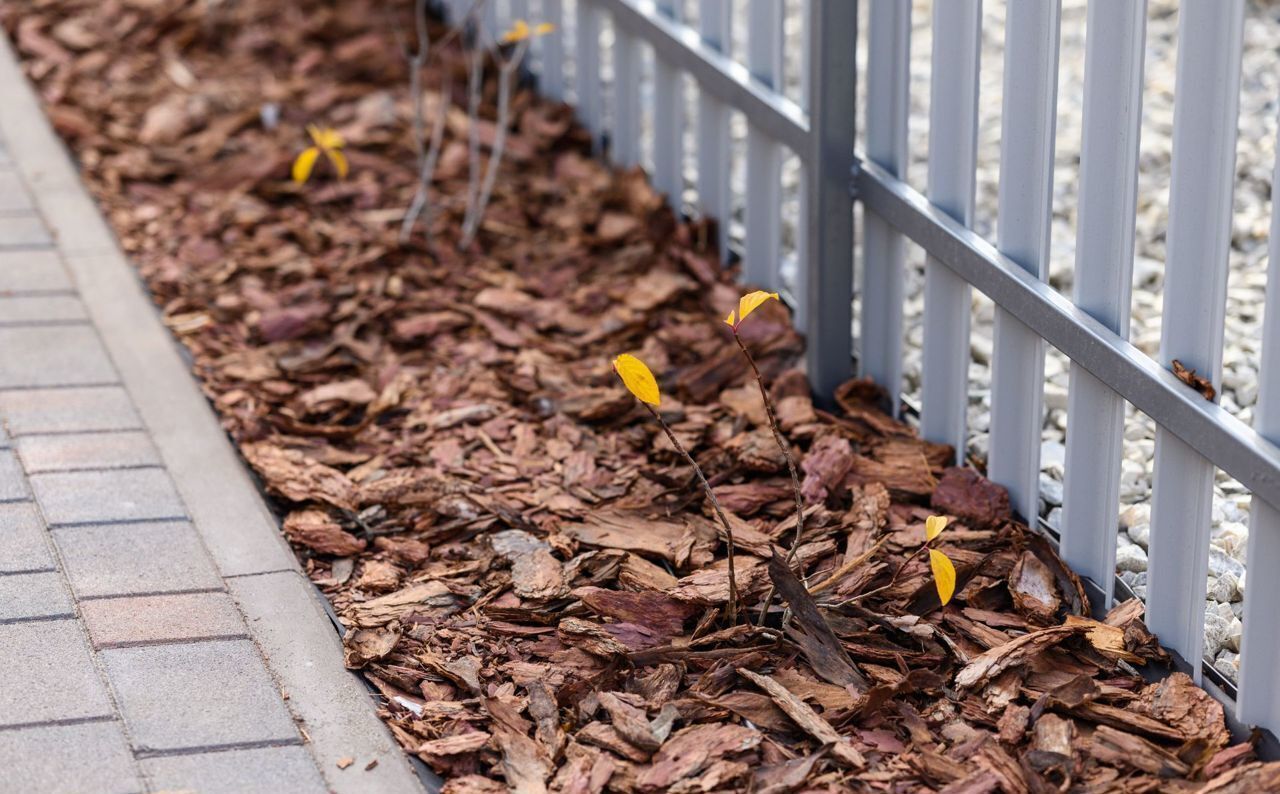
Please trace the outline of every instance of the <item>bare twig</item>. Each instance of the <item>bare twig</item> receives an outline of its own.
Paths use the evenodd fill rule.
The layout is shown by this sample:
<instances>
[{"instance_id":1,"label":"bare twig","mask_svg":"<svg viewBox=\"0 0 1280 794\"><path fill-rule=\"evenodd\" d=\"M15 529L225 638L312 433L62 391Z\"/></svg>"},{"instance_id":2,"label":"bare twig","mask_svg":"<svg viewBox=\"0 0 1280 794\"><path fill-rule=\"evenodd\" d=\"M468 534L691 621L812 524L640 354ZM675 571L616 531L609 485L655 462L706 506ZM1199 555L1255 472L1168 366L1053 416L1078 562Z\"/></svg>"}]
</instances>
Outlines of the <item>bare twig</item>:
<instances>
[{"instance_id":1,"label":"bare twig","mask_svg":"<svg viewBox=\"0 0 1280 794\"><path fill-rule=\"evenodd\" d=\"M740 599L736 581L735 560L735 543L732 529L712 489L695 459L685 449L658 411L646 402L641 402L651 415L655 418L678 453L684 457L694 471L726 534L729 590L729 597L727 609L730 623L736 623L737 605Z\"/></svg>"},{"instance_id":2,"label":"bare twig","mask_svg":"<svg viewBox=\"0 0 1280 794\"><path fill-rule=\"evenodd\" d=\"M459 246L464 249L473 242L491 196L505 148L508 131L511 91L513 78L529 47L529 40L525 39L517 43L509 59L498 55L499 65L499 89L497 113L497 128L483 183L473 205L469 198L467 213Z\"/></svg>"},{"instance_id":3,"label":"bare twig","mask_svg":"<svg viewBox=\"0 0 1280 794\"><path fill-rule=\"evenodd\" d=\"M787 564L791 566L804 531L804 510L799 477L789 443L781 431L774 406L757 365L738 333L735 326L733 335L735 341L749 364L758 386L765 407L769 425L775 441L785 458L792 482L795 505L797 526L795 535L786 557ZM775 588L771 586L762 606L759 618L759 625L763 625L775 593Z\"/></svg>"}]
</instances>

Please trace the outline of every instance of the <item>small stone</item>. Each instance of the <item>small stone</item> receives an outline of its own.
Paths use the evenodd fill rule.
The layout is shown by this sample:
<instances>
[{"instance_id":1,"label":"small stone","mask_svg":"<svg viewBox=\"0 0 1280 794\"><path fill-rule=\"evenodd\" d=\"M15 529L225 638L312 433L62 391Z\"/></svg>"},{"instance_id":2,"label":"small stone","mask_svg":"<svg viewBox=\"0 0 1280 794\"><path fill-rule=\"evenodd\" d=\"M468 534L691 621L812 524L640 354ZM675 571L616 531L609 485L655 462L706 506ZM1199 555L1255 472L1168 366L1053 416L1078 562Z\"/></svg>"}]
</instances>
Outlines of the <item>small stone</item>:
<instances>
[{"instance_id":1,"label":"small stone","mask_svg":"<svg viewBox=\"0 0 1280 794\"><path fill-rule=\"evenodd\" d=\"M1237 681L1239 674L1239 654L1234 652L1225 650L1220 652L1214 661L1213 666L1216 670L1232 681Z\"/></svg>"},{"instance_id":2,"label":"small stone","mask_svg":"<svg viewBox=\"0 0 1280 794\"><path fill-rule=\"evenodd\" d=\"M1230 621L1218 614L1216 610L1210 609L1205 612L1204 631L1204 652L1207 658L1213 659L1223 647L1231 628Z\"/></svg>"},{"instance_id":3,"label":"small stone","mask_svg":"<svg viewBox=\"0 0 1280 794\"><path fill-rule=\"evenodd\" d=\"M1223 643L1224 647L1236 653L1240 652L1240 647L1243 630L1242 621L1238 618L1233 616L1230 620L1228 631Z\"/></svg>"},{"instance_id":4,"label":"small stone","mask_svg":"<svg viewBox=\"0 0 1280 794\"><path fill-rule=\"evenodd\" d=\"M1066 450L1065 445L1057 441L1044 441L1041 445L1041 465L1042 469L1054 464L1061 466L1065 465Z\"/></svg>"},{"instance_id":5,"label":"small stone","mask_svg":"<svg viewBox=\"0 0 1280 794\"><path fill-rule=\"evenodd\" d=\"M1119 519L1120 525L1127 529L1140 524L1149 524L1150 520L1151 508L1149 504L1136 504L1128 507L1121 512Z\"/></svg>"},{"instance_id":6,"label":"small stone","mask_svg":"<svg viewBox=\"0 0 1280 794\"><path fill-rule=\"evenodd\" d=\"M1221 576L1209 578L1207 589L1207 597L1218 603L1230 603L1239 599L1237 580L1231 572L1224 572Z\"/></svg>"},{"instance_id":7,"label":"small stone","mask_svg":"<svg viewBox=\"0 0 1280 794\"><path fill-rule=\"evenodd\" d=\"M1063 501L1063 485L1060 481L1041 473L1039 480L1040 495L1049 506L1060 506Z\"/></svg>"},{"instance_id":8,"label":"small stone","mask_svg":"<svg viewBox=\"0 0 1280 794\"><path fill-rule=\"evenodd\" d=\"M1117 570L1137 573L1146 571L1148 562L1146 552L1136 544L1121 546L1117 549L1116 562Z\"/></svg>"},{"instance_id":9,"label":"small stone","mask_svg":"<svg viewBox=\"0 0 1280 794\"><path fill-rule=\"evenodd\" d=\"M1145 522L1128 527L1127 534L1133 542L1145 550L1149 548L1150 533L1151 529L1149 524Z\"/></svg>"},{"instance_id":10,"label":"small stone","mask_svg":"<svg viewBox=\"0 0 1280 794\"><path fill-rule=\"evenodd\" d=\"M1212 575L1220 577L1224 573L1232 573L1238 581L1244 574L1244 564L1215 548L1210 548L1208 563L1209 571Z\"/></svg>"},{"instance_id":11,"label":"small stone","mask_svg":"<svg viewBox=\"0 0 1280 794\"><path fill-rule=\"evenodd\" d=\"M1049 527L1056 531L1060 531L1061 517L1061 513L1062 511L1060 507L1055 507L1050 510L1045 518L1045 520Z\"/></svg>"}]
</instances>

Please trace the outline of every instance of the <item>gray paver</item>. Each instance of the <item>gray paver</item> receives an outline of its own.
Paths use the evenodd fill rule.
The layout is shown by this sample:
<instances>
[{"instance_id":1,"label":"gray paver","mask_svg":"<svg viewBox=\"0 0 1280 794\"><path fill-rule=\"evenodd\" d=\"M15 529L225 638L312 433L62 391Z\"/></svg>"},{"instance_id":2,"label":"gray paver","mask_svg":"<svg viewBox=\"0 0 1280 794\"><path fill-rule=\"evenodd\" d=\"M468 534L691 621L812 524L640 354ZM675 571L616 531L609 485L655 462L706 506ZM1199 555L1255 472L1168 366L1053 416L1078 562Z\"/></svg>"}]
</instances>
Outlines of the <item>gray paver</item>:
<instances>
[{"instance_id":1,"label":"gray paver","mask_svg":"<svg viewBox=\"0 0 1280 794\"><path fill-rule=\"evenodd\" d=\"M81 469L103 469L145 466L159 466L162 462L148 435L140 430L131 432L37 435L24 436L17 441L17 448L25 470L30 474Z\"/></svg>"},{"instance_id":2,"label":"gray paver","mask_svg":"<svg viewBox=\"0 0 1280 794\"><path fill-rule=\"evenodd\" d=\"M20 619L59 617L75 618L75 614L71 599L60 573L53 572L0 575L0 621Z\"/></svg>"},{"instance_id":3,"label":"gray paver","mask_svg":"<svg viewBox=\"0 0 1280 794\"><path fill-rule=\"evenodd\" d=\"M13 449L0 450L0 502L29 499L30 495L23 472Z\"/></svg>"},{"instance_id":4,"label":"gray paver","mask_svg":"<svg viewBox=\"0 0 1280 794\"><path fill-rule=\"evenodd\" d=\"M34 214L15 214L13 215L0 215L0 247L19 248L26 247L49 246L53 245L53 239L48 230L38 216Z\"/></svg>"},{"instance_id":5,"label":"gray paver","mask_svg":"<svg viewBox=\"0 0 1280 794\"><path fill-rule=\"evenodd\" d=\"M4 417L11 432L15 435L141 429L143 424L124 389L118 385L51 389L31 389L0 391L0 416Z\"/></svg>"},{"instance_id":6,"label":"gray paver","mask_svg":"<svg viewBox=\"0 0 1280 794\"><path fill-rule=\"evenodd\" d=\"M53 530L54 540L61 553L68 579L77 598L159 593L221 588L222 581L210 562L193 527L188 522L159 522L121 525L84 526Z\"/></svg>"},{"instance_id":7,"label":"gray paver","mask_svg":"<svg viewBox=\"0 0 1280 794\"><path fill-rule=\"evenodd\" d=\"M50 526L83 523L185 518L185 509L167 473L159 468L100 471L54 472L31 475L31 487Z\"/></svg>"},{"instance_id":8,"label":"gray paver","mask_svg":"<svg viewBox=\"0 0 1280 794\"><path fill-rule=\"evenodd\" d=\"M20 325L29 324L83 322L87 321L87 314L79 299L71 295L27 295L22 296L0 296L0 325Z\"/></svg>"},{"instance_id":9,"label":"gray paver","mask_svg":"<svg viewBox=\"0 0 1280 794\"><path fill-rule=\"evenodd\" d=\"M13 212L29 212L33 210L31 198L17 173L10 170L0 170L0 212L6 213Z\"/></svg>"},{"instance_id":10,"label":"gray paver","mask_svg":"<svg viewBox=\"0 0 1280 794\"><path fill-rule=\"evenodd\" d=\"M211 637L227 637L246 634L246 626L228 594L217 592L117 598L94 599L81 602L80 609L94 645L100 648L135 643L172 641Z\"/></svg>"},{"instance_id":11,"label":"gray paver","mask_svg":"<svg viewBox=\"0 0 1280 794\"><path fill-rule=\"evenodd\" d=\"M141 761L144 772L158 791L197 791L201 794L277 794L281 792L328 792L327 788L306 748L296 746L285 746L150 758ZM352 767L349 772L354 776L362 773L358 767Z\"/></svg>"},{"instance_id":12,"label":"gray paver","mask_svg":"<svg viewBox=\"0 0 1280 794\"><path fill-rule=\"evenodd\" d=\"M50 794L134 794L145 790L135 768L120 726L117 722L96 722L83 724L44 726L0 731L0 759L4 759L0 788L13 792L40 792Z\"/></svg>"},{"instance_id":13,"label":"gray paver","mask_svg":"<svg viewBox=\"0 0 1280 794\"><path fill-rule=\"evenodd\" d=\"M0 388L28 388L33 387L114 383L118 379L103 346L92 326L0 327Z\"/></svg>"},{"instance_id":14,"label":"gray paver","mask_svg":"<svg viewBox=\"0 0 1280 794\"><path fill-rule=\"evenodd\" d=\"M0 624L0 726L111 716L113 712L106 690L90 657L88 644L78 623L72 619Z\"/></svg>"},{"instance_id":15,"label":"gray paver","mask_svg":"<svg viewBox=\"0 0 1280 794\"><path fill-rule=\"evenodd\" d=\"M0 294L15 292L33 292L66 291L74 288L71 279L54 251L48 250L14 251L0 250Z\"/></svg>"},{"instance_id":16,"label":"gray paver","mask_svg":"<svg viewBox=\"0 0 1280 794\"><path fill-rule=\"evenodd\" d=\"M54 569L55 562L47 541L45 528L33 502L0 504L0 573Z\"/></svg>"},{"instance_id":17,"label":"gray paver","mask_svg":"<svg viewBox=\"0 0 1280 794\"><path fill-rule=\"evenodd\" d=\"M199 747L297 738L297 731L253 644L245 639L102 650L100 654L115 692L136 751Z\"/></svg>"}]
</instances>

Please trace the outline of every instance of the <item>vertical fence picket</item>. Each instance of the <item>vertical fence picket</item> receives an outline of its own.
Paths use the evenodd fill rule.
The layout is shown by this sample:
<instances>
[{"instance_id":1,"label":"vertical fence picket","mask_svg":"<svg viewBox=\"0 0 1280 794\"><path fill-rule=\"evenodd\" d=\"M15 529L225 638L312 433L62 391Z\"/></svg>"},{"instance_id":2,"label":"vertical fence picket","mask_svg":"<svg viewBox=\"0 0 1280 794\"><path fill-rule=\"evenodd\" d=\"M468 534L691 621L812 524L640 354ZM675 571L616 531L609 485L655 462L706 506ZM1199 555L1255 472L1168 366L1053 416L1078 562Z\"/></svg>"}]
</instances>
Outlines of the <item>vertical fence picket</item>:
<instances>
[{"instance_id":1,"label":"vertical fence picket","mask_svg":"<svg viewBox=\"0 0 1280 794\"><path fill-rule=\"evenodd\" d=\"M502 21L504 29L509 27L517 20L522 20L529 21L530 15L529 0L508 0L508 9L507 18Z\"/></svg>"},{"instance_id":2,"label":"vertical fence picket","mask_svg":"<svg viewBox=\"0 0 1280 794\"><path fill-rule=\"evenodd\" d=\"M697 109L697 182L699 207L703 215L715 218L717 222L719 250L723 261L728 257L728 229L731 219L731 194L730 190L731 154L730 113L728 107L718 100L703 93L699 98ZM699 33L705 44L721 52L728 52L731 39L731 0L700 0L699 15Z\"/></svg>"},{"instance_id":3,"label":"vertical fence picket","mask_svg":"<svg viewBox=\"0 0 1280 794\"><path fill-rule=\"evenodd\" d=\"M1280 676L1275 675L1280 663L1280 624L1273 611L1280 600L1280 577L1269 574L1280 566L1280 509L1255 496L1251 501L1246 569L1256 573L1247 579L1248 587L1245 595L1237 717L1244 724L1261 726L1280 734ZM1280 157L1278 153L1273 173L1272 186L1272 211L1269 242L1269 255L1257 399L1253 425L1256 431L1274 443L1280 443L1280 192Z\"/></svg>"},{"instance_id":4,"label":"vertical fence picket","mask_svg":"<svg viewBox=\"0 0 1280 794\"><path fill-rule=\"evenodd\" d=\"M971 224L974 205L979 61L981 37L981 0L954 0L933 5L928 190L928 199L940 209L967 226ZM934 442L953 444L958 461L963 461L966 449L966 411L967 407L971 289L966 281L930 256L925 267L921 426L924 437Z\"/></svg>"},{"instance_id":5,"label":"vertical fence picket","mask_svg":"<svg viewBox=\"0 0 1280 794\"><path fill-rule=\"evenodd\" d=\"M879 0L870 6L867 65L866 156L898 178L904 177L908 159L907 137L909 106L909 59L912 0ZM860 373L888 389L894 415L898 412L902 381L903 316L905 251L903 236L872 212L863 216L863 277L860 326Z\"/></svg>"},{"instance_id":6,"label":"vertical fence picket","mask_svg":"<svg viewBox=\"0 0 1280 794\"><path fill-rule=\"evenodd\" d=\"M601 137L600 49L599 44L600 22L600 10L592 0L577 0L575 43L575 63L578 118L592 135L593 149L599 149Z\"/></svg>"},{"instance_id":7,"label":"vertical fence picket","mask_svg":"<svg viewBox=\"0 0 1280 794\"><path fill-rule=\"evenodd\" d=\"M1014 3L1007 6L997 234L999 250L1041 281L1048 277L1055 135L1060 8L1060 0L1047 0L1041 3ZM1038 517L1040 452L1043 417L1044 341L1033 331L997 305L994 318L988 477L1008 488L1012 505L1029 522Z\"/></svg>"},{"instance_id":8,"label":"vertical fence picket","mask_svg":"<svg viewBox=\"0 0 1280 794\"><path fill-rule=\"evenodd\" d=\"M658 191L667 195L669 204L678 214L682 206L683 182L683 95L681 72L658 56L654 65L654 87L653 142L654 164L653 183ZM657 0L657 12L673 20L680 20L682 0Z\"/></svg>"},{"instance_id":9,"label":"vertical fence picket","mask_svg":"<svg viewBox=\"0 0 1280 794\"><path fill-rule=\"evenodd\" d=\"M805 316L807 366L812 388L825 402L850 375L852 350L853 204L849 189L856 123L857 47L857 3L840 0L811 0L811 21L808 38L810 147L805 160L807 256L803 262L805 290L801 299L809 306Z\"/></svg>"},{"instance_id":10,"label":"vertical fence picket","mask_svg":"<svg viewBox=\"0 0 1280 794\"><path fill-rule=\"evenodd\" d=\"M541 0L541 20L553 24L554 28L550 33L538 40L535 44L540 48L540 71L538 77L540 91L555 101L564 101L564 23L563 0Z\"/></svg>"},{"instance_id":11,"label":"vertical fence picket","mask_svg":"<svg viewBox=\"0 0 1280 794\"><path fill-rule=\"evenodd\" d=\"M748 282L770 289L776 289L780 282L778 271L781 241L781 175L782 147L753 125L748 118L746 157L745 233L744 246L744 277ZM748 0L747 66L753 78L772 89L781 91L782 71L783 3L777 0Z\"/></svg>"},{"instance_id":12,"label":"vertical fence picket","mask_svg":"<svg viewBox=\"0 0 1280 794\"><path fill-rule=\"evenodd\" d=\"M1175 358L1220 386L1229 249L1231 238L1236 136L1240 78L1244 0L1187 0L1180 6L1170 202L1160 363L1167 368ZM1179 652L1194 668L1196 681L1200 679L1208 552L1215 465L1171 432L1159 426L1156 433L1152 527L1148 574L1148 624L1165 645Z\"/></svg>"},{"instance_id":13,"label":"vertical fence picket","mask_svg":"<svg viewBox=\"0 0 1280 794\"><path fill-rule=\"evenodd\" d=\"M610 138L610 156L614 163L624 167L632 167L641 161L641 108L640 91L641 65L641 46L634 36L615 25L614 55L613 122Z\"/></svg>"},{"instance_id":14,"label":"vertical fence picket","mask_svg":"<svg viewBox=\"0 0 1280 794\"><path fill-rule=\"evenodd\" d=\"M1073 301L1121 337L1128 338L1130 317L1147 0L1117 0L1088 5L1082 144L1077 201L1078 211ZM1123 434L1124 401L1105 384L1079 366L1070 371L1063 509L1061 523L1061 551L1065 560L1080 574L1090 577L1103 589L1109 605L1114 588L1117 514Z\"/></svg>"}]
</instances>

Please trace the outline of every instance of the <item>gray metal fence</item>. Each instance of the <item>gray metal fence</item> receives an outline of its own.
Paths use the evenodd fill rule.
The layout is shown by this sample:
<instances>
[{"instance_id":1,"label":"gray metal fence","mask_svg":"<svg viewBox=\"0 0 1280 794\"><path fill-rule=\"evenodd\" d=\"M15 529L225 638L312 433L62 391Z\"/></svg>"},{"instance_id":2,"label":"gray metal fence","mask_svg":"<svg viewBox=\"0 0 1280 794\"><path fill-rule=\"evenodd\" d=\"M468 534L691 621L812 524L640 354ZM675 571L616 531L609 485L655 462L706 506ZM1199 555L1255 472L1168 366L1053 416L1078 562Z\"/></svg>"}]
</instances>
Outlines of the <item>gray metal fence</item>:
<instances>
[{"instance_id":1,"label":"gray metal fence","mask_svg":"<svg viewBox=\"0 0 1280 794\"><path fill-rule=\"evenodd\" d=\"M505 0L491 3L492 15L553 21L558 31L539 43L538 76L544 93L566 99L565 64L574 64L574 99L582 121L620 166L639 162L642 58L653 57L653 182L670 197L684 193L683 129L696 125L696 210L722 219L729 216L730 111L743 113L748 122L743 257L745 279L766 288L780 286L781 161L787 149L803 163L798 277L792 297L808 337L808 369L816 392L827 395L852 373L853 330L861 337L859 371L896 391L902 381L904 240L926 250L923 388L920 421L924 436L966 450L970 291L975 287L996 303L988 474L1006 486L1021 515L1036 517L1045 343L1072 359L1061 548L1067 561L1112 597L1124 406L1130 403L1158 423L1149 564L1148 624L1200 674L1213 473L1218 466L1254 493L1237 716L1243 722L1280 730L1280 623L1269 612L1280 596L1280 413L1280 264L1270 263L1258 405L1251 428L1177 379L1169 369L1175 358L1220 386L1233 189L1244 0L1183 0L1180 6L1171 188L1162 336L1157 360L1128 343L1146 23L1146 0L1090 0L1088 14L1074 293L1070 300L1046 284L1053 175L1060 5L1058 0L1030 0L1007 5L997 241L993 245L970 229L974 204L981 0L934 2L928 186L924 196L905 182L911 0L869 0L865 152L854 152L858 4L855 0L805 0L806 61L801 102L782 92L782 0L746 0L746 63L729 57L732 0L697 0L695 28L683 19L693 0ZM855 200L863 209L861 314L853 319ZM685 119L685 78L697 86L696 114ZM611 58L612 91L604 91L602 57ZM1280 215L1273 212L1272 239L1280 246ZM612 105L612 129L604 129L604 103ZM612 32L611 47L600 47L603 28Z\"/></svg>"}]
</instances>

